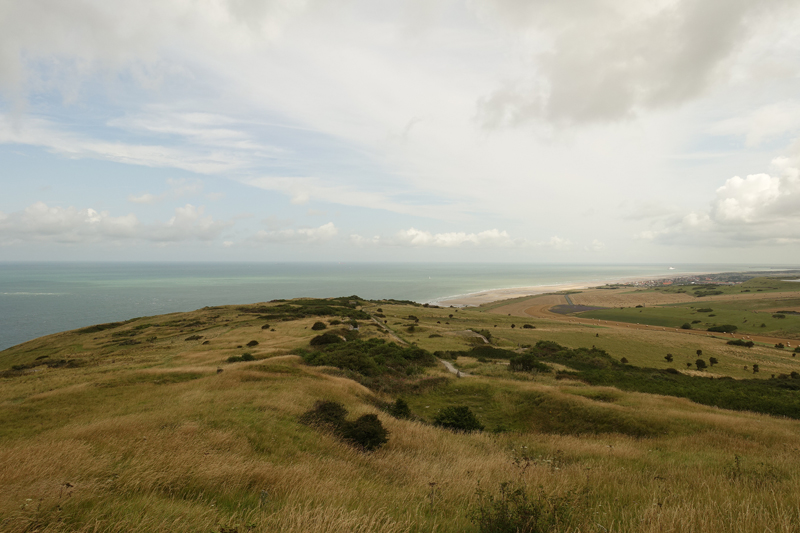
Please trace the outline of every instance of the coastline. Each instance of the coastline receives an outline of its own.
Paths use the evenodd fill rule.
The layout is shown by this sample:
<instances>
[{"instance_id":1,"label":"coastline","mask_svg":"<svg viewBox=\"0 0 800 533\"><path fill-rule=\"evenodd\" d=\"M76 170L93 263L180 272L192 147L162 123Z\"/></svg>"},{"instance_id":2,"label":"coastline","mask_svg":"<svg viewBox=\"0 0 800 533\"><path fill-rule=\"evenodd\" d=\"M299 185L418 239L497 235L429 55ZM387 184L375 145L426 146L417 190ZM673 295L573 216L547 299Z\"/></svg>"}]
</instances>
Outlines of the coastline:
<instances>
[{"instance_id":1,"label":"coastline","mask_svg":"<svg viewBox=\"0 0 800 533\"><path fill-rule=\"evenodd\" d=\"M523 287L489 289L466 294L445 297L427 302L431 305L437 305L441 307L473 307L504 300L571 290L583 290L610 284L628 284L641 281L656 280L667 280L691 276L718 274L723 272L680 272L673 276L660 274L661 275L637 276L599 280L572 282L568 282L557 284Z\"/></svg>"}]
</instances>

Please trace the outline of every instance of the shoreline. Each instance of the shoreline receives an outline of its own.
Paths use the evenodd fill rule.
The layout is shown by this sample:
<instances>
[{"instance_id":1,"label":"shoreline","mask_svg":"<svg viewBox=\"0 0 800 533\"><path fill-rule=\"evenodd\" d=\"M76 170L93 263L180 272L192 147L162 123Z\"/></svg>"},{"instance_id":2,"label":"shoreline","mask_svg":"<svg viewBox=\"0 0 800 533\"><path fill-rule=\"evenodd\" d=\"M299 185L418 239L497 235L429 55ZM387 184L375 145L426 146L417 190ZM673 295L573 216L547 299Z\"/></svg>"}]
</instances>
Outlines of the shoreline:
<instances>
[{"instance_id":1,"label":"shoreline","mask_svg":"<svg viewBox=\"0 0 800 533\"><path fill-rule=\"evenodd\" d=\"M477 307L481 305L499 301L571 290L581 290L611 284L627 284L639 281L658 280L667 280L685 277L739 272L681 272L672 276L662 274L658 275L637 276L599 280L560 283L556 284L522 287L500 288L483 290L471 293L449 296L432 300L426 303L443 307Z\"/></svg>"}]
</instances>

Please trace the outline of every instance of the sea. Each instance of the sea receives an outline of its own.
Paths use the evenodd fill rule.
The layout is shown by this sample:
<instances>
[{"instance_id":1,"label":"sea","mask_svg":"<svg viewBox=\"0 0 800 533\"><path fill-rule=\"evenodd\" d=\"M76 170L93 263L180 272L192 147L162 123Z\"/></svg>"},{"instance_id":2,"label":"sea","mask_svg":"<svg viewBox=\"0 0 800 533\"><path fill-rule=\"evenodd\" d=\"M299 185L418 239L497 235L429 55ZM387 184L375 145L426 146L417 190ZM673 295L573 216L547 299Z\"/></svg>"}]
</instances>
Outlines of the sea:
<instances>
[{"instance_id":1,"label":"sea","mask_svg":"<svg viewBox=\"0 0 800 533\"><path fill-rule=\"evenodd\" d=\"M300 297L328 297L358 295L363 298L408 300L424 303L491 289L524 287L621 279L643 276L678 276L682 273L762 270L766 267L717 264L635 264L504 264L482 263L128 263L106 263L52 262L26 263L0 262L0 350L45 335L95 324L196 309L208 306L252 303Z\"/></svg>"}]
</instances>

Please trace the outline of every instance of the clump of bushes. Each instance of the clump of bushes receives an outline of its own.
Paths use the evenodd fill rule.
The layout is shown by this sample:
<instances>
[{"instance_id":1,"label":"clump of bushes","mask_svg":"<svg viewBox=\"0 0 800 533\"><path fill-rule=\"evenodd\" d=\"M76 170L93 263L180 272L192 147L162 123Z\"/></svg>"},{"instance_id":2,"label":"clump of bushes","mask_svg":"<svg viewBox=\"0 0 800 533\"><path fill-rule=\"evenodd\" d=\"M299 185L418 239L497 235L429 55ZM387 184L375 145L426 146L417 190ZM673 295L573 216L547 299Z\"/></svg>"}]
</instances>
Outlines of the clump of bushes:
<instances>
[{"instance_id":1,"label":"clump of bushes","mask_svg":"<svg viewBox=\"0 0 800 533\"><path fill-rule=\"evenodd\" d=\"M509 370L513 372L531 372L535 371L542 372L550 372L550 367L538 361L535 355L530 353L526 353L510 359L509 362Z\"/></svg>"},{"instance_id":2,"label":"clump of bushes","mask_svg":"<svg viewBox=\"0 0 800 533\"><path fill-rule=\"evenodd\" d=\"M536 327L531 324L524 324L522 327L525 329L536 329L534 328Z\"/></svg>"},{"instance_id":3,"label":"clump of bushes","mask_svg":"<svg viewBox=\"0 0 800 533\"><path fill-rule=\"evenodd\" d=\"M740 339L735 339L727 342L728 345L743 346L748 348L752 348L754 346L754 342L752 341L747 341Z\"/></svg>"},{"instance_id":4,"label":"clump of bushes","mask_svg":"<svg viewBox=\"0 0 800 533\"><path fill-rule=\"evenodd\" d=\"M249 347L254 347L258 345L259 343L259 342L255 340L250 340L246 345Z\"/></svg>"},{"instance_id":5,"label":"clump of bushes","mask_svg":"<svg viewBox=\"0 0 800 533\"><path fill-rule=\"evenodd\" d=\"M329 321L329 324L333 326L338 325L340 325L342 322L340 320L336 319L333 319Z\"/></svg>"},{"instance_id":6,"label":"clump of bushes","mask_svg":"<svg viewBox=\"0 0 800 533\"><path fill-rule=\"evenodd\" d=\"M231 363L247 361L254 361L255 357L251 354L246 352L240 356L232 356L227 359L227 363Z\"/></svg>"},{"instance_id":7,"label":"clump of bushes","mask_svg":"<svg viewBox=\"0 0 800 533\"><path fill-rule=\"evenodd\" d=\"M713 326L708 328L707 331L712 332L733 333L739 328L735 325L725 324L727 325Z\"/></svg>"},{"instance_id":8,"label":"clump of bushes","mask_svg":"<svg viewBox=\"0 0 800 533\"><path fill-rule=\"evenodd\" d=\"M484 427L477 418L468 406L451 406L443 409L438 413L434 419L434 425L457 431L469 432L476 431L482 431Z\"/></svg>"},{"instance_id":9,"label":"clump of bushes","mask_svg":"<svg viewBox=\"0 0 800 533\"><path fill-rule=\"evenodd\" d=\"M268 324L264 324L261 328L262 330L266 330L270 329L270 325Z\"/></svg>"},{"instance_id":10,"label":"clump of bushes","mask_svg":"<svg viewBox=\"0 0 800 533\"><path fill-rule=\"evenodd\" d=\"M515 532L536 533L547 533L555 531L566 531L574 509L581 506L580 495L570 492L563 496L548 495L541 486L534 492L530 492L524 487L507 482L500 484L499 494L491 494L481 489L477 489L478 505L471 509L468 516L471 522L478 527L479 533L511 533Z\"/></svg>"},{"instance_id":11,"label":"clump of bushes","mask_svg":"<svg viewBox=\"0 0 800 533\"><path fill-rule=\"evenodd\" d=\"M311 339L310 344L312 346L321 346L325 345L341 343L346 342L341 337L335 334L331 333L325 333Z\"/></svg>"},{"instance_id":12,"label":"clump of bushes","mask_svg":"<svg viewBox=\"0 0 800 533\"><path fill-rule=\"evenodd\" d=\"M401 419L409 419L412 415L409 406L406 401L399 397L393 404L390 404L387 410L389 414L396 418Z\"/></svg>"},{"instance_id":13,"label":"clump of bushes","mask_svg":"<svg viewBox=\"0 0 800 533\"><path fill-rule=\"evenodd\" d=\"M388 432L375 414L365 414L353 421L346 421L348 411L342 404L332 401L318 401L313 408L301 416L301 422L331 431L339 438L365 451L372 451L379 448L388 441Z\"/></svg>"},{"instance_id":14,"label":"clump of bushes","mask_svg":"<svg viewBox=\"0 0 800 533\"><path fill-rule=\"evenodd\" d=\"M316 331L321 330L323 330L327 328L326 324L320 321L316 321L312 326L311 329Z\"/></svg>"}]
</instances>

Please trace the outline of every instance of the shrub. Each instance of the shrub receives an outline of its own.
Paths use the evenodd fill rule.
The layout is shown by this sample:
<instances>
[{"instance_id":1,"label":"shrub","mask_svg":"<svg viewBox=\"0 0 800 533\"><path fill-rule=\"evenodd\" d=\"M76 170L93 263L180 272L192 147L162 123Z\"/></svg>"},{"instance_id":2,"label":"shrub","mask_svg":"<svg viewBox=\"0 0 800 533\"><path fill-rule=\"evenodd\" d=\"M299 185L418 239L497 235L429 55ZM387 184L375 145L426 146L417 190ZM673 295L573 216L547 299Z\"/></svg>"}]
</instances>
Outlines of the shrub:
<instances>
[{"instance_id":1,"label":"shrub","mask_svg":"<svg viewBox=\"0 0 800 533\"><path fill-rule=\"evenodd\" d=\"M311 425L317 425L335 428L339 427L344 423L348 413L346 408L340 403L333 401L317 401L312 409L301 416L301 422Z\"/></svg>"},{"instance_id":2,"label":"shrub","mask_svg":"<svg viewBox=\"0 0 800 533\"><path fill-rule=\"evenodd\" d=\"M716 364L718 364L718 360L714 357L710 357L709 360L709 365L713 367Z\"/></svg>"},{"instance_id":3,"label":"shrub","mask_svg":"<svg viewBox=\"0 0 800 533\"><path fill-rule=\"evenodd\" d=\"M712 332L733 333L739 328L735 325L725 324L727 325L713 326L708 328L707 331Z\"/></svg>"},{"instance_id":4,"label":"shrub","mask_svg":"<svg viewBox=\"0 0 800 533\"><path fill-rule=\"evenodd\" d=\"M227 360L228 364L229 363L241 362L243 360L241 356L230 356Z\"/></svg>"},{"instance_id":5,"label":"shrub","mask_svg":"<svg viewBox=\"0 0 800 533\"><path fill-rule=\"evenodd\" d=\"M403 399L399 398L393 403L389 405L388 410L389 414L396 418L402 419L406 419L411 418L411 413L409 405Z\"/></svg>"},{"instance_id":6,"label":"shrub","mask_svg":"<svg viewBox=\"0 0 800 533\"><path fill-rule=\"evenodd\" d=\"M623 357L622 357L620 361L623 364L628 364L628 362L627 358Z\"/></svg>"},{"instance_id":7,"label":"shrub","mask_svg":"<svg viewBox=\"0 0 800 533\"><path fill-rule=\"evenodd\" d=\"M542 372L550 372L550 367L538 361L536 357L530 353L519 355L520 356L509 358L509 370L515 372L531 372L535 370Z\"/></svg>"},{"instance_id":8,"label":"shrub","mask_svg":"<svg viewBox=\"0 0 800 533\"><path fill-rule=\"evenodd\" d=\"M316 331L321 330L323 330L327 328L326 324L320 321L316 321L312 326L311 329Z\"/></svg>"},{"instance_id":9,"label":"shrub","mask_svg":"<svg viewBox=\"0 0 800 533\"><path fill-rule=\"evenodd\" d=\"M311 339L310 344L312 346L318 346L331 344L342 343L345 341L342 338L335 334L331 333L325 333Z\"/></svg>"},{"instance_id":10,"label":"shrub","mask_svg":"<svg viewBox=\"0 0 800 533\"><path fill-rule=\"evenodd\" d=\"M251 354L249 352L245 352L247 353L242 354L241 359L243 361L254 361L255 359L255 357Z\"/></svg>"},{"instance_id":11,"label":"shrub","mask_svg":"<svg viewBox=\"0 0 800 533\"><path fill-rule=\"evenodd\" d=\"M530 324L524 324L522 327L525 329L535 329L535 326L534 326Z\"/></svg>"},{"instance_id":12,"label":"shrub","mask_svg":"<svg viewBox=\"0 0 800 533\"><path fill-rule=\"evenodd\" d=\"M193 335L191 336L186 338L185 341L190 341L199 340L203 338L202 336L197 335Z\"/></svg>"},{"instance_id":13,"label":"shrub","mask_svg":"<svg viewBox=\"0 0 800 533\"><path fill-rule=\"evenodd\" d=\"M343 439L361 448L366 451L372 451L379 448L388 441L388 433L378 418L376 414L366 414L351 422L346 421L341 425L337 433Z\"/></svg>"},{"instance_id":14,"label":"shrub","mask_svg":"<svg viewBox=\"0 0 800 533\"><path fill-rule=\"evenodd\" d=\"M434 425L457 431L471 432L474 431L482 431L484 427L477 418L468 406L451 406L443 409L438 413L434 419Z\"/></svg>"},{"instance_id":15,"label":"shrub","mask_svg":"<svg viewBox=\"0 0 800 533\"><path fill-rule=\"evenodd\" d=\"M262 330L266 330L270 329L270 325L268 324L264 324L261 328Z\"/></svg>"},{"instance_id":16,"label":"shrub","mask_svg":"<svg viewBox=\"0 0 800 533\"><path fill-rule=\"evenodd\" d=\"M697 324L702 322L699 320L694 320L690 323L693 324Z\"/></svg>"},{"instance_id":17,"label":"shrub","mask_svg":"<svg viewBox=\"0 0 800 533\"><path fill-rule=\"evenodd\" d=\"M713 309L709 308L700 308L696 310L698 311L696 312L708 313L713 312Z\"/></svg>"},{"instance_id":18,"label":"shrub","mask_svg":"<svg viewBox=\"0 0 800 533\"><path fill-rule=\"evenodd\" d=\"M735 339L727 342L728 345L742 346L750 348L754 346L754 342L752 341L745 341L741 339Z\"/></svg>"},{"instance_id":19,"label":"shrub","mask_svg":"<svg viewBox=\"0 0 800 533\"><path fill-rule=\"evenodd\" d=\"M669 353L664 357L666 361L670 363L673 362L673 358L672 354L669 354Z\"/></svg>"},{"instance_id":20,"label":"shrub","mask_svg":"<svg viewBox=\"0 0 800 533\"><path fill-rule=\"evenodd\" d=\"M571 492L564 496L547 495L541 485L536 493L529 494L524 486L516 487L510 483L501 483L498 495L489 494L481 489L477 490L479 502L477 507L470 510L469 515L470 521L477 526L480 533L546 533L565 530L564 526L569 520L572 509L579 505L578 498Z\"/></svg>"},{"instance_id":21,"label":"shrub","mask_svg":"<svg viewBox=\"0 0 800 533\"><path fill-rule=\"evenodd\" d=\"M696 354L698 357L702 356L702 351L703 350L699 349L697 351L696 349Z\"/></svg>"},{"instance_id":22,"label":"shrub","mask_svg":"<svg viewBox=\"0 0 800 533\"><path fill-rule=\"evenodd\" d=\"M775 343L775 348L782 349L783 349L786 347L782 344L784 343L777 343L776 345Z\"/></svg>"},{"instance_id":23,"label":"shrub","mask_svg":"<svg viewBox=\"0 0 800 533\"><path fill-rule=\"evenodd\" d=\"M753 363L752 368L753 373L758 373L759 371L759 366L758 364L754 364Z\"/></svg>"},{"instance_id":24,"label":"shrub","mask_svg":"<svg viewBox=\"0 0 800 533\"><path fill-rule=\"evenodd\" d=\"M680 326L681 329L688 330L692 329L692 328L691 324L687 323L685 323Z\"/></svg>"},{"instance_id":25,"label":"shrub","mask_svg":"<svg viewBox=\"0 0 800 533\"><path fill-rule=\"evenodd\" d=\"M337 319L333 319L329 321L330 326L331 325L340 325L341 323L341 321Z\"/></svg>"},{"instance_id":26,"label":"shrub","mask_svg":"<svg viewBox=\"0 0 800 533\"><path fill-rule=\"evenodd\" d=\"M786 315L782 314L773 314L772 316L773 318L782 319L786 318Z\"/></svg>"},{"instance_id":27,"label":"shrub","mask_svg":"<svg viewBox=\"0 0 800 533\"><path fill-rule=\"evenodd\" d=\"M512 329L516 327L515 324L511 324L511 327Z\"/></svg>"},{"instance_id":28,"label":"shrub","mask_svg":"<svg viewBox=\"0 0 800 533\"><path fill-rule=\"evenodd\" d=\"M258 345L259 343L259 342L255 340L252 340L246 344L249 347L254 347Z\"/></svg>"},{"instance_id":29,"label":"shrub","mask_svg":"<svg viewBox=\"0 0 800 533\"><path fill-rule=\"evenodd\" d=\"M702 359L700 359L698 358L695 363L697 367L697 369L701 371L708 367L707 366L706 362Z\"/></svg>"}]
</instances>

